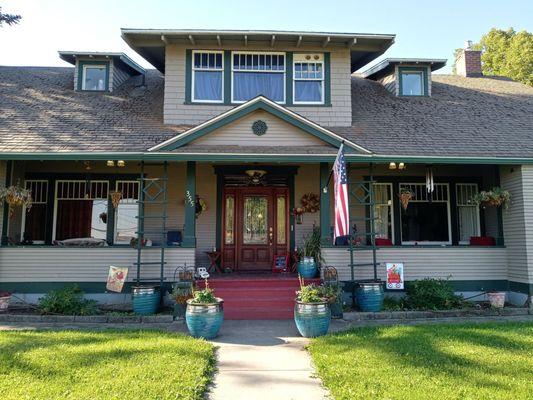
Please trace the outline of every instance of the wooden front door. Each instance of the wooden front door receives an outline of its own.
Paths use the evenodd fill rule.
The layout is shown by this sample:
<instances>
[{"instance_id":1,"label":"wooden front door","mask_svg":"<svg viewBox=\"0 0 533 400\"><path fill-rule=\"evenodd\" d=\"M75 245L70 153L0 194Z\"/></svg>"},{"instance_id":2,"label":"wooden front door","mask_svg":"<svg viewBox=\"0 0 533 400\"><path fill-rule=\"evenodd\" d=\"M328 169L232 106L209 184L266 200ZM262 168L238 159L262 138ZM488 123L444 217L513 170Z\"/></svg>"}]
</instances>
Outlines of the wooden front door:
<instances>
[{"instance_id":1,"label":"wooden front door","mask_svg":"<svg viewBox=\"0 0 533 400\"><path fill-rule=\"evenodd\" d=\"M288 254L289 248L289 237L288 232L289 218L287 188L269 187L234 187L225 189L223 197L222 246L222 265L238 271L271 271L274 256Z\"/></svg>"}]
</instances>

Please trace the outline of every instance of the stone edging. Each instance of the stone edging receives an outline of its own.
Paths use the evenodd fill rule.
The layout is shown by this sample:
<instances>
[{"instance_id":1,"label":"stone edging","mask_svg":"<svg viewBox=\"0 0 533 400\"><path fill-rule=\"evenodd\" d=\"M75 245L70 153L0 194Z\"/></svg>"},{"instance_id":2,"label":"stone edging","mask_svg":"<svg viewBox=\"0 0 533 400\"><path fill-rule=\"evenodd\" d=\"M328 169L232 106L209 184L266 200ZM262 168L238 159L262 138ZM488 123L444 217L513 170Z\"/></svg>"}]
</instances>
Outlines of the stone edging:
<instances>
[{"instance_id":1,"label":"stone edging","mask_svg":"<svg viewBox=\"0 0 533 400\"><path fill-rule=\"evenodd\" d=\"M452 317L472 317L495 316L516 316L533 314L533 309L525 308L505 308L501 309L470 309L450 310L428 311L393 311L371 312L344 312L343 320L350 321L380 320L393 319L397 320L406 319L428 319Z\"/></svg>"},{"instance_id":2,"label":"stone edging","mask_svg":"<svg viewBox=\"0 0 533 400\"><path fill-rule=\"evenodd\" d=\"M158 315L136 316L103 315L81 316L57 315L45 315L23 314L0 314L0 322L15 322L38 323L70 323L74 322L79 323L143 323L147 324L156 323L172 323L174 320L172 315Z\"/></svg>"}]
</instances>

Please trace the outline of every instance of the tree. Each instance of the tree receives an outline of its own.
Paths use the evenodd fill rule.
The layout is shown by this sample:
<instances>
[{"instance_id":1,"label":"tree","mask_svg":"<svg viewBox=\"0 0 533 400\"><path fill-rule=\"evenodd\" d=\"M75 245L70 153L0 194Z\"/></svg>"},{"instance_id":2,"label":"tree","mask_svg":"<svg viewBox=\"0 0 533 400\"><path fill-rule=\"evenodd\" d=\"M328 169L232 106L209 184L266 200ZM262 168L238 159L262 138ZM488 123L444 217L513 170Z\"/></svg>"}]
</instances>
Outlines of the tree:
<instances>
[{"instance_id":1,"label":"tree","mask_svg":"<svg viewBox=\"0 0 533 400\"><path fill-rule=\"evenodd\" d=\"M474 45L473 48L482 51L482 70L484 75L491 75L504 76L533 87L533 34L524 30L524 31L517 32L512 28L504 30L494 28L482 36L480 42ZM456 49L454 54L456 57L462 49ZM455 74L455 63L453 69Z\"/></svg>"},{"instance_id":2,"label":"tree","mask_svg":"<svg viewBox=\"0 0 533 400\"><path fill-rule=\"evenodd\" d=\"M8 25L14 25L19 23L22 17L19 15L3 13L1 7L0 8L0 26L1 28L4 22Z\"/></svg>"}]
</instances>

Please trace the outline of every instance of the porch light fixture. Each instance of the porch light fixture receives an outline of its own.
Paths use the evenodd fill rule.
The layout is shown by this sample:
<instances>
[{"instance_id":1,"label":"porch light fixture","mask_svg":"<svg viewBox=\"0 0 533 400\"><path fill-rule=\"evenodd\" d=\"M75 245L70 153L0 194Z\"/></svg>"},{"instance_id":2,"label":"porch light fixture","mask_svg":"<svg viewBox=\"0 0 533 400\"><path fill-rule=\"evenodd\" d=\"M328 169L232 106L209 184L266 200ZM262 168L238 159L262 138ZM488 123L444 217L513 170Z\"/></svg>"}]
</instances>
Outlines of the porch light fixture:
<instances>
[{"instance_id":1,"label":"porch light fixture","mask_svg":"<svg viewBox=\"0 0 533 400\"><path fill-rule=\"evenodd\" d=\"M107 160L106 164L108 168L109 167L114 167L115 165L114 161L112 160Z\"/></svg>"},{"instance_id":2,"label":"porch light fixture","mask_svg":"<svg viewBox=\"0 0 533 400\"><path fill-rule=\"evenodd\" d=\"M397 168L397 166L395 162L390 162L389 165L389 169L393 170Z\"/></svg>"},{"instance_id":3,"label":"porch light fixture","mask_svg":"<svg viewBox=\"0 0 533 400\"><path fill-rule=\"evenodd\" d=\"M248 175L249 179L249 184L253 185L255 186L264 184L264 176L267 172L263 170L247 170L244 172Z\"/></svg>"},{"instance_id":4,"label":"porch light fixture","mask_svg":"<svg viewBox=\"0 0 533 400\"><path fill-rule=\"evenodd\" d=\"M398 166L398 169L401 170L407 169L406 168L406 167L405 163L401 162L400 162Z\"/></svg>"},{"instance_id":5,"label":"porch light fixture","mask_svg":"<svg viewBox=\"0 0 533 400\"><path fill-rule=\"evenodd\" d=\"M117 166L120 167L125 167L125 161L123 160L118 160L117 162Z\"/></svg>"}]
</instances>

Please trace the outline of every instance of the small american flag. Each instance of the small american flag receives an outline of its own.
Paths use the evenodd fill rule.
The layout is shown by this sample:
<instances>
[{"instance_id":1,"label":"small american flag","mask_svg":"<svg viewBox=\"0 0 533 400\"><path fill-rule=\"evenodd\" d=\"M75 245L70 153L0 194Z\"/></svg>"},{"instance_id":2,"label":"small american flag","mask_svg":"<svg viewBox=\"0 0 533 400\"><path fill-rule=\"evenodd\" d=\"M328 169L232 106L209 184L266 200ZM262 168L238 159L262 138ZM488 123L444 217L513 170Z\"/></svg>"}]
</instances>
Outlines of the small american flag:
<instances>
[{"instance_id":1,"label":"small american flag","mask_svg":"<svg viewBox=\"0 0 533 400\"><path fill-rule=\"evenodd\" d=\"M349 214L348 191L347 171L345 161L343 144L341 144L335 162L333 166L334 182L335 222L334 237L334 243L336 238L341 236L345 236L349 234Z\"/></svg>"}]
</instances>

